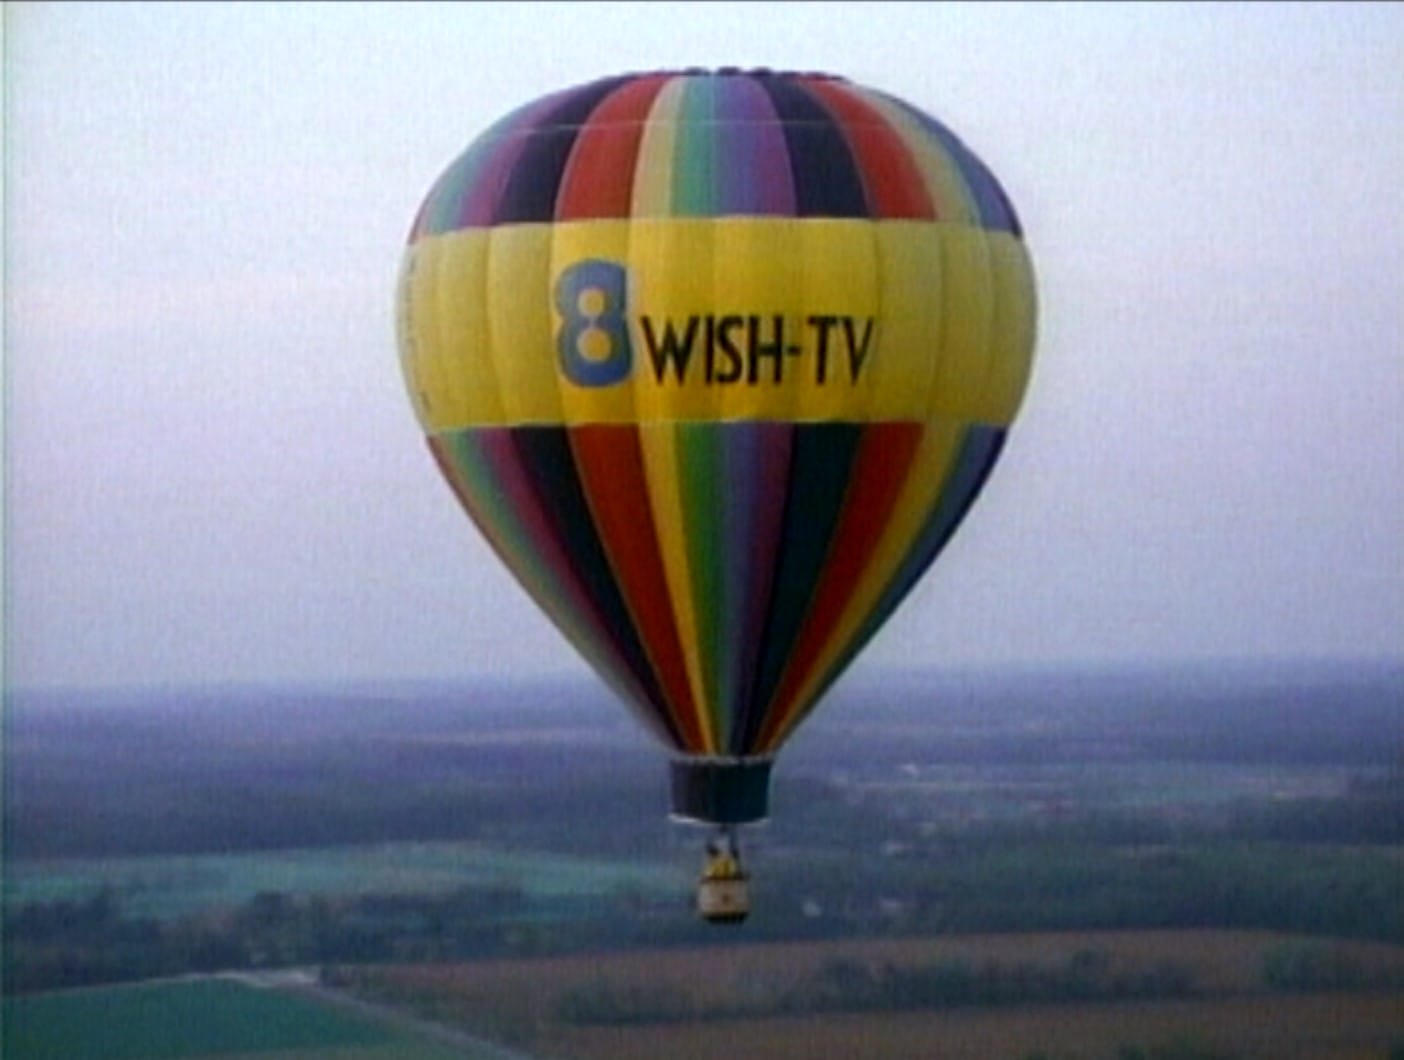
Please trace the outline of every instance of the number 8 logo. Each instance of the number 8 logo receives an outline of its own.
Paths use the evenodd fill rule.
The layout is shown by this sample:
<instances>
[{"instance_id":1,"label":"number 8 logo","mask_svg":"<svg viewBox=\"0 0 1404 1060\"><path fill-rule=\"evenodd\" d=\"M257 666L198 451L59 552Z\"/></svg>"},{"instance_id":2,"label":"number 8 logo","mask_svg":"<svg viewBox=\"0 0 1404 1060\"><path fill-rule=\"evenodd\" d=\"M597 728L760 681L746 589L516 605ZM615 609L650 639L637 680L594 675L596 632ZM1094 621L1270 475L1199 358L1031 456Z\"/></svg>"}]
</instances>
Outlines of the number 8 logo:
<instances>
[{"instance_id":1,"label":"number 8 logo","mask_svg":"<svg viewBox=\"0 0 1404 1060\"><path fill-rule=\"evenodd\" d=\"M559 275L554 292L554 304L563 319L556 338L559 368L571 382L581 386L602 387L619 383L629 376L632 366L632 351L624 315L627 273L619 263L598 259L588 259L569 266Z\"/></svg>"}]
</instances>

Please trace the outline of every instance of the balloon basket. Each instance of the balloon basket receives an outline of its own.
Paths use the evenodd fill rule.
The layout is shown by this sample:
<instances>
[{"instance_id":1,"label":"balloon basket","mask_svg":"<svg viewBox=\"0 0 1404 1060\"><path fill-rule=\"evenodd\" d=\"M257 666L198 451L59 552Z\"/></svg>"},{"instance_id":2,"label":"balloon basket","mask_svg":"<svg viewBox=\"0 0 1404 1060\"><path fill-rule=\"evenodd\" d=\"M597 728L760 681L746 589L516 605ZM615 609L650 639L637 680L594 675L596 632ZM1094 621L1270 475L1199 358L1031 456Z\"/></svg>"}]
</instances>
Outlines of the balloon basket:
<instances>
[{"instance_id":1,"label":"balloon basket","mask_svg":"<svg viewBox=\"0 0 1404 1060\"><path fill-rule=\"evenodd\" d=\"M736 834L737 825L726 824L718 826L714 835L707 845L707 859L698 883L696 905L698 914L707 922L715 924L738 924L747 919L750 911L749 876L743 866Z\"/></svg>"},{"instance_id":2,"label":"balloon basket","mask_svg":"<svg viewBox=\"0 0 1404 1060\"><path fill-rule=\"evenodd\" d=\"M728 878L715 878L704 876L699 880L697 896L697 912L705 921L715 924L738 924L744 922L749 915L750 905L748 877L743 873L737 876Z\"/></svg>"}]
</instances>

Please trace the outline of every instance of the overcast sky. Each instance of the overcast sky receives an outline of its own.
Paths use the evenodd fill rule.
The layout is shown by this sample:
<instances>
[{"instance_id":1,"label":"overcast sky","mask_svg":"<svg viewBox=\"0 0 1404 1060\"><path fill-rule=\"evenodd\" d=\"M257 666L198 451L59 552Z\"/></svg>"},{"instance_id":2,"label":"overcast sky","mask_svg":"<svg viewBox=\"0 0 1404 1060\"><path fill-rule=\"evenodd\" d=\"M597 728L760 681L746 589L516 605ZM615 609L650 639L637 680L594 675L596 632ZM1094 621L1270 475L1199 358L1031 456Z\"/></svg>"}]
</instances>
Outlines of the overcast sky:
<instances>
[{"instance_id":1,"label":"overcast sky","mask_svg":"<svg viewBox=\"0 0 1404 1060\"><path fill-rule=\"evenodd\" d=\"M819 5L85 5L5 4L5 681L10 686L407 678L586 671L488 552L433 469L403 390L394 344L393 292L404 236L429 183L490 122L520 102L613 72L694 65L826 70L906 98L949 123L999 175L1021 214L1041 286L1040 340L1030 390L1002 462L957 538L858 666L1186 659L1404 657L1404 5L1083 6Z\"/></svg>"}]
</instances>

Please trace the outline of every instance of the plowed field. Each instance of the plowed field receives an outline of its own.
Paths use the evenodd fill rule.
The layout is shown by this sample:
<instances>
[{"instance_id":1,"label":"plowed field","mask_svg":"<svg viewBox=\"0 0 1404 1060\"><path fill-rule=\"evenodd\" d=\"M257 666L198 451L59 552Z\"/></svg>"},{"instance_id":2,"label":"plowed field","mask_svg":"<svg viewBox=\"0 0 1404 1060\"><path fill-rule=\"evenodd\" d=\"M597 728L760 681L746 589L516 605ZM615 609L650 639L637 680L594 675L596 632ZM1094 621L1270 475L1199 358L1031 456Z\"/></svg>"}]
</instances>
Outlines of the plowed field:
<instances>
[{"instance_id":1,"label":"plowed field","mask_svg":"<svg viewBox=\"0 0 1404 1060\"><path fill-rule=\"evenodd\" d=\"M1062 1060L1111 1060L1123 1046L1162 1047L1175 1042L1194 1044L1202 1053L1245 1060L1384 1060L1404 1044L1404 991L1392 984L1404 983L1404 948L1366 943L1303 940L1252 932L1142 932L991 936L929 940L859 941L732 946L429 967L409 966L364 971L361 988L516 1043L537 1055L562 1060L724 1059L816 1056L832 1060L905 1060L927 1056L963 1060L1019 1060L1039 1053ZM871 969L920 967L955 962L978 968L1057 968L1086 953L1095 953L1108 977L1173 966L1187 979L1186 996L1016 1004L901 1007L880 1011L843 1011L841 1001L817 1012L778 1013L766 1005L838 962ZM1353 988L1282 993L1267 988L1264 961L1294 945L1328 953L1362 981ZM596 1019L570 1015L572 998L602 996L645 999L642 1018ZM660 998L681 1003L684 1013L649 1017L648 1004Z\"/></svg>"}]
</instances>

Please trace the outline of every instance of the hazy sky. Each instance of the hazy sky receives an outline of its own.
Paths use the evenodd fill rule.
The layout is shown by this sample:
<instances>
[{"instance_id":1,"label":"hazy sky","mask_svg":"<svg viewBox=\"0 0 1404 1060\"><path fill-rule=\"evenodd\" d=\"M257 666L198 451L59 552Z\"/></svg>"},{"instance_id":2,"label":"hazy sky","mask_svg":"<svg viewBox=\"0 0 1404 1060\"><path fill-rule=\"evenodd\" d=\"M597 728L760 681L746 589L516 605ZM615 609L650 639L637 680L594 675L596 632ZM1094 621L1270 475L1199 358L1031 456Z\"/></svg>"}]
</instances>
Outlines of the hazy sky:
<instances>
[{"instance_id":1,"label":"hazy sky","mask_svg":"<svg viewBox=\"0 0 1404 1060\"><path fill-rule=\"evenodd\" d=\"M99 5L5 4L5 681L11 685L425 677L585 669L490 555L433 469L403 391L394 345L393 292L404 235L429 183L492 120L522 101L606 74L647 68L732 65L827 70L904 97L947 121L998 173L1021 214L1041 285L1040 343L1029 393L1001 465L951 548L866 654L859 667L1078 660L1404 655L1404 5L840 5Z\"/></svg>"}]
</instances>

